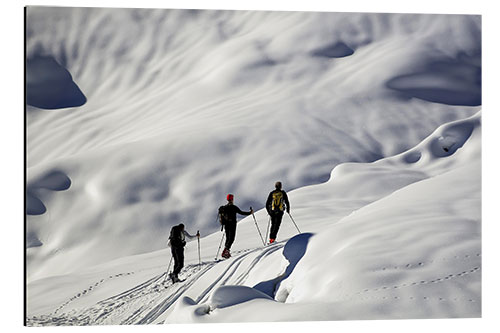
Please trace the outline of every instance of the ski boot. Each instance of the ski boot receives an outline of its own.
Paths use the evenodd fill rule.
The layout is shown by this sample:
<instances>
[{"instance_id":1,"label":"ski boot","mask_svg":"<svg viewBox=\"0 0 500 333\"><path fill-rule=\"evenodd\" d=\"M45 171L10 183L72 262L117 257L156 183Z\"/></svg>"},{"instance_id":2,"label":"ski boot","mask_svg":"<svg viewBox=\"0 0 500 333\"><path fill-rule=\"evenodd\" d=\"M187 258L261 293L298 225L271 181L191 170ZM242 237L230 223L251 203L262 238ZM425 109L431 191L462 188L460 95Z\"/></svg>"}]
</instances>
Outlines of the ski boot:
<instances>
[{"instance_id":1,"label":"ski boot","mask_svg":"<svg viewBox=\"0 0 500 333\"><path fill-rule=\"evenodd\" d=\"M177 282L178 282L182 281L178 278L178 276L173 273L170 273L169 276L172 281L173 284Z\"/></svg>"},{"instance_id":2,"label":"ski boot","mask_svg":"<svg viewBox=\"0 0 500 333\"><path fill-rule=\"evenodd\" d=\"M222 253L221 255L222 257L227 259L231 257L230 251L226 248L225 248Z\"/></svg>"}]
</instances>

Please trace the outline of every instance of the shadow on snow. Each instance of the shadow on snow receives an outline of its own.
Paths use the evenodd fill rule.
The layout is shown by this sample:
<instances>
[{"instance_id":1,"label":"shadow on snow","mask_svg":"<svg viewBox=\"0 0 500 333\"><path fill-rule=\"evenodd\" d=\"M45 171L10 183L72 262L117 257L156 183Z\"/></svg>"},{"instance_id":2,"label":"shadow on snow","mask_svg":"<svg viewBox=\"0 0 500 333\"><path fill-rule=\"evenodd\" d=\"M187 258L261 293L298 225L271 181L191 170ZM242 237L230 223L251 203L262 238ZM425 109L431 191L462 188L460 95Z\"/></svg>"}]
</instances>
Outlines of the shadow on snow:
<instances>
[{"instance_id":1,"label":"shadow on snow","mask_svg":"<svg viewBox=\"0 0 500 333\"><path fill-rule=\"evenodd\" d=\"M285 258L289 261L289 264L285 270L285 272L279 276L273 279L266 281L261 282L254 286L253 288L258 290L263 293L273 298L274 298L275 293L278 288L280 283L287 278L288 278L295 268L297 264L302 258L305 254L310 237L314 235L311 233L302 233L296 236L295 236L288 241L285 246L283 250L283 254Z\"/></svg>"}]
</instances>

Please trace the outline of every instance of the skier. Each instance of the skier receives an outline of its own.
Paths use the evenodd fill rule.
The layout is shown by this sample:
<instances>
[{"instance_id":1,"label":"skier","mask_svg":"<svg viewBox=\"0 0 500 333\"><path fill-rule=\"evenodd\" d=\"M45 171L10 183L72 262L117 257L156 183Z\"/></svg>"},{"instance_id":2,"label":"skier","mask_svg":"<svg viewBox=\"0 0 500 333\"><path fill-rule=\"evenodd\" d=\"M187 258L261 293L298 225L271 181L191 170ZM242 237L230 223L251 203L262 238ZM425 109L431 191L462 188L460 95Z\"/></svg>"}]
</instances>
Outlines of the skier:
<instances>
[{"instance_id":1,"label":"skier","mask_svg":"<svg viewBox=\"0 0 500 333\"><path fill-rule=\"evenodd\" d=\"M227 199L228 203L226 205L219 207L219 214L220 222L225 229L226 234L226 238L225 247L222 253L222 257L226 258L230 258L230 249L234 241L236 233L236 229L237 219L236 214L245 215L249 215L253 213L253 209L247 212L242 210L233 203L234 199L234 194L228 194Z\"/></svg>"},{"instance_id":2,"label":"skier","mask_svg":"<svg viewBox=\"0 0 500 333\"><path fill-rule=\"evenodd\" d=\"M185 226L181 222L181 224L172 227L171 230L168 245L171 249L172 256L174 260L174 267L173 272L169 274L169 276L173 283L179 282L178 274L179 274L184 265L184 248L186 244L185 237L192 239L196 237L200 237L199 230L196 235L192 236L185 230Z\"/></svg>"},{"instance_id":3,"label":"skier","mask_svg":"<svg viewBox=\"0 0 500 333\"><path fill-rule=\"evenodd\" d=\"M275 184L275 190L269 193L266 203L266 209L271 218L271 226L269 243L273 243L275 240L284 214L285 206L287 213L290 213L290 206L288 198L286 192L282 188L282 184L279 180Z\"/></svg>"}]
</instances>

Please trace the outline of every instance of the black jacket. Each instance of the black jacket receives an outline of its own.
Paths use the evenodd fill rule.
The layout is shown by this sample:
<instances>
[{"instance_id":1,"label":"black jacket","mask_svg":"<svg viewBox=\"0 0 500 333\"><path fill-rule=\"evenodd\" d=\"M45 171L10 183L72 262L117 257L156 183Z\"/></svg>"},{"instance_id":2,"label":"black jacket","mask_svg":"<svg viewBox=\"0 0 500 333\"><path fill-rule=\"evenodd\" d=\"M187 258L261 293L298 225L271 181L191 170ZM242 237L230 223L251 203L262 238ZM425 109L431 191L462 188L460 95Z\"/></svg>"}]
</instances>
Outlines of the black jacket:
<instances>
[{"instance_id":1,"label":"black jacket","mask_svg":"<svg viewBox=\"0 0 500 333\"><path fill-rule=\"evenodd\" d=\"M196 237L189 234L186 230L180 230L182 229L178 226L173 226L171 229L170 235L169 237L170 247L175 248L183 248L186 244L186 240L185 242L186 237L190 239L192 239Z\"/></svg>"},{"instance_id":2,"label":"black jacket","mask_svg":"<svg viewBox=\"0 0 500 333\"><path fill-rule=\"evenodd\" d=\"M285 191L276 189L269 193L266 203L266 209L269 214L273 214L277 213L282 212L286 209L288 213L290 209L290 204L287 195ZM273 204L276 204L273 200L277 195L277 205L273 208ZM281 193L281 199L279 199L280 195Z\"/></svg>"},{"instance_id":3,"label":"black jacket","mask_svg":"<svg viewBox=\"0 0 500 333\"><path fill-rule=\"evenodd\" d=\"M236 213L237 215L237 213L241 215L246 215L246 216L251 214L251 211L245 212L247 211L242 211L240 208L233 204L228 203L224 206L219 207L220 220L221 224L226 225L235 226L237 221Z\"/></svg>"}]
</instances>

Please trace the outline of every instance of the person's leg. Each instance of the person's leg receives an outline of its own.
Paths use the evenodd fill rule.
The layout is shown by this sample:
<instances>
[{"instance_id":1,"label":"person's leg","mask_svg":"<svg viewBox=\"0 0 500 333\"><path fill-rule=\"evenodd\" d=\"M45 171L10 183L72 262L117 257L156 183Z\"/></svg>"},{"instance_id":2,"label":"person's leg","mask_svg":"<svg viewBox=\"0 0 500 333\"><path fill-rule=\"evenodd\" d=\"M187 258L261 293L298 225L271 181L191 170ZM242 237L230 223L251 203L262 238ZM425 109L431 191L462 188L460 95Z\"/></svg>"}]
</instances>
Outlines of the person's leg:
<instances>
[{"instance_id":1,"label":"person's leg","mask_svg":"<svg viewBox=\"0 0 500 333\"><path fill-rule=\"evenodd\" d=\"M172 258L174 262L173 269L171 273L169 273L169 277L173 280L173 279L175 275L176 269L178 265L178 258L176 248L172 246L171 249Z\"/></svg>"},{"instance_id":2,"label":"person's leg","mask_svg":"<svg viewBox=\"0 0 500 333\"><path fill-rule=\"evenodd\" d=\"M269 236L270 240L274 240L276 237L276 232L277 234L276 227L276 222L277 218L275 217L278 216L274 213L272 214L271 215L271 223L270 234Z\"/></svg>"},{"instance_id":3,"label":"person's leg","mask_svg":"<svg viewBox=\"0 0 500 333\"><path fill-rule=\"evenodd\" d=\"M230 256L230 249L235 239L236 225L232 226L227 226L226 224L226 238L225 247L222 254L222 257L227 258L231 257Z\"/></svg>"},{"instance_id":4,"label":"person's leg","mask_svg":"<svg viewBox=\"0 0 500 333\"><path fill-rule=\"evenodd\" d=\"M230 250L235 238L236 226L226 226L226 237L225 248L228 250Z\"/></svg>"},{"instance_id":5,"label":"person's leg","mask_svg":"<svg viewBox=\"0 0 500 333\"><path fill-rule=\"evenodd\" d=\"M280 227L284 213L282 212L280 212L277 217L276 234L276 238Z\"/></svg>"},{"instance_id":6,"label":"person's leg","mask_svg":"<svg viewBox=\"0 0 500 333\"><path fill-rule=\"evenodd\" d=\"M271 215L271 222L270 239L276 239L277 235L281 222L283 215L282 211L281 213L276 213Z\"/></svg>"},{"instance_id":7,"label":"person's leg","mask_svg":"<svg viewBox=\"0 0 500 333\"><path fill-rule=\"evenodd\" d=\"M179 249L178 257L179 261L178 270L176 274L177 279L178 277L178 275L184 266L184 249L183 247Z\"/></svg>"},{"instance_id":8,"label":"person's leg","mask_svg":"<svg viewBox=\"0 0 500 333\"><path fill-rule=\"evenodd\" d=\"M183 267L184 263L184 248L172 248L172 252L174 259L174 267L173 274L176 278L177 277Z\"/></svg>"}]
</instances>

